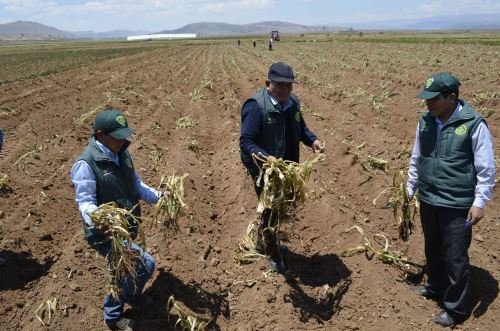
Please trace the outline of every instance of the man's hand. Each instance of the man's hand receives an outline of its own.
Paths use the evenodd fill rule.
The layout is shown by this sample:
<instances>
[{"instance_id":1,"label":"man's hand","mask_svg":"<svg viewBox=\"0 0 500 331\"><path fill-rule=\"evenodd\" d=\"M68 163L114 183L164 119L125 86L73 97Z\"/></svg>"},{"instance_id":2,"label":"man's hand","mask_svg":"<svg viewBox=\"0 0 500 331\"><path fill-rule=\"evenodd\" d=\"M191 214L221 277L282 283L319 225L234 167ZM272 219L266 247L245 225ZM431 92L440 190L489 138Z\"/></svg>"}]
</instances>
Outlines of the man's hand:
<instances>
[{"instance_id":1,"label":"man's hand","mask_svg":"<svg viewBox=\"0 0 500 331\"><path fill-rule=\"evenodd\" d=\"M96 226L95 229L104 234L106 237L110 238L112 235L112 229L107 225L99 225L101 226Z\"/></svg>"},{"instance_id":2,"label":"man's hand","mask_svg":"<svg viewBox=\"0 0 500 331\"><path fill-rule=\"evenodd\" d=\"M312 151L315 153L323 153L325 149L324 143L323 145L320 141L321 140L316 139L311 146Z\"/></svg>"},{"instance_id":3,"label":"man's hand","mask_svg":"<svg viewBox=\"0 0 500 331\"><path fill-rule=\"evenodd\" d=\"M267 157L267 161L269 162L273 162L277 160L276 157L275 157L271 155L270 155L268 156Z\"/></svg>"},{"instance_id":4,"label":"man's hand","mask_svg":"<svg viewBox=\"0 0 500 331\"><path fill-rule=\"evenodd\" d=\"M469 210L467 219L468 218L471 225L475 225L476 224L484 217L484 213L483 209L475 206L472 206Z\"/></svg>"}]
</instances>

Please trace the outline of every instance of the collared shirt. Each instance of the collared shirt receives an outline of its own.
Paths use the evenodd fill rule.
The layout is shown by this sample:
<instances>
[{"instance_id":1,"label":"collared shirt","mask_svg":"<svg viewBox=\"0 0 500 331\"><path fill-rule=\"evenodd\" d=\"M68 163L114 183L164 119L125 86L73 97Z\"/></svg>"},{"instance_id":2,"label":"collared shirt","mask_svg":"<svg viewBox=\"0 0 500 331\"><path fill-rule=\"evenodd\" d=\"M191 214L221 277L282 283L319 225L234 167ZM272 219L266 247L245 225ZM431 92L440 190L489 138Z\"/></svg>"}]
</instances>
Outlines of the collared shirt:
<instances>
[{"instance_id":1,"label":"collared shirt","mask_svg":"<svg viewBox=\"0 0 500 331\"><path fill-rule=\"evenodd\" d=\"M274 106L278 108L281 112L285 112L292 107L293 103L291 99L289 97L285 103L284 107L282 107L280 103L269 93L269 97Z\"/></svg>"},{"instance_id":2,"label":"collared shirt","mask_svg":"<svg viewBox=\"0 0 500 331\"><path fill-rule=\"evenodd\" d=\"M475 197L473 205L480 208L484 208L486 204L491 198L492 191L495 184L495 165L492 138L487 126L484 122L480 122L471 136L477 182L475 189ZM416 190L418 181L418 177L420 153L419 127L417 124L416 136L411 158L408 174L407 191L409 196L413 196ZM436 128L436 132L438 140L445 123L442 123L438 117L435 118ZM450 117L450 119L461 111L463 105L459 104Z\"/></svg>"},{"instance_id":3,"label":"collared shirt","mask_svg":"<svg viewBox=\"0 0 500 331\"><path fill-rule=\"evenodd\" d=\"M76 197L75 199L77 203L81 215L85 222L89 227L93 227L94 225L87 213L97 209L96 185L96 181L94 173L86 161L82 160L78 160L73 166L71 170L71 178L75 187ZM159 198L159 192L142 182L142 181L137 173L135 175L135 180L139 193L139 199L151 203L156 203ZM98 141L95 141L104 154L110 158L117 166L120 166L118 154L113 153L110 149Z\"/></svg>"}]
</instances>

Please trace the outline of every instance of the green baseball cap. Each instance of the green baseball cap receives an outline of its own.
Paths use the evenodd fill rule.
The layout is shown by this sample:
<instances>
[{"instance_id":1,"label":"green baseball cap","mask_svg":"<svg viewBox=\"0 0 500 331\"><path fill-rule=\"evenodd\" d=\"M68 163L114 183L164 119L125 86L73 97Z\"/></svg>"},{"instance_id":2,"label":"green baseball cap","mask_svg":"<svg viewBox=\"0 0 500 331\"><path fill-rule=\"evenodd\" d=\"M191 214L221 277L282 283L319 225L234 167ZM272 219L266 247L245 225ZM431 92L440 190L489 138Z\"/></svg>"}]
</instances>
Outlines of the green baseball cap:
<instances>
[{"instance_id":1,"label":"green baseball cap","mask_svg":"<svg viewBox=\"0 0 500 331\"><path fill-rule=\"evenodd\" d=\"M93 127L95 131L99 131L98 130L110 135L114 138L119 140L124 139L128 137L134 133L128 126L127 120L123 114L119 111L115 109L109 108L99 112L96 116L95 121Z\"/></svg>"},{"instance_id":2,"label":"green baseball cap","mask_svg":"<svg viewBox=\"0 0 500 331\"><path fill-rule=\"evenodd\" d=\"M423 91L419 93L416 97L422 99L431 99L437 96L442 93L458 92L461 84L459 80L451 74L446 72L444 72L435 74L426 80Z\"/></svg>"}]
</instances>

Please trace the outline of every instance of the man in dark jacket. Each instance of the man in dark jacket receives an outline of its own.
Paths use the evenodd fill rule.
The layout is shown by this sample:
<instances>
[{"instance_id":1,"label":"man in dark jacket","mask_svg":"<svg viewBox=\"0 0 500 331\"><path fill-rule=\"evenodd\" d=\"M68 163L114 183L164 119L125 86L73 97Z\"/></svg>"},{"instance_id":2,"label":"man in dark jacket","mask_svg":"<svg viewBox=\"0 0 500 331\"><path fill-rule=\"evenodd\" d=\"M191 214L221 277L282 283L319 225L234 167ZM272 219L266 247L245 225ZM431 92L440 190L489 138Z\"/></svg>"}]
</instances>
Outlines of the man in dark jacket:
<instances>
[{"instance_id":1,"label":"man in dark jacket","mask_svg":"<svg viewBox=\"0 0 500 331\"><path fill-rule=\"evenodd\" d=\"M144 184L134 169L132 159L127 149L130 143L126 138L133 134L123 114L115 109L107 109L97 114L94 125L94 131L85 150L78 158L71 170L71 177L76 193L76 199L83 221L85 238L96 251L103 256L108 257L111 250L111 244L106 229L101 229L95 226L87 213L92 211L102 204L114 201L121 208L132 210L136 216L140 216L139 200L143 200L149 203L157 203L160 193ZM122 316L125 302L134 306L150 303L151 299L141 296L144 286L155 270L155 260L151 255L145 252L137 244L132 244L131 248L137 252L139 257L136 267L137 276L135 280L129 275L120 282L122 296L118 300L110 295L105 296L103 313L106 324L113 330L133 330L135 322ZM129 229L133 238L137 235L137 224L131 223Z\"/></svg>"},{"instance_id":2,"label":"man in dark jacket","mask_svg":"<svg viewBox=\"0 0 500 331\"><path fill-rule=\"evenodd\" d=\"M265 88L258 90L256 94L245 102L242 108L242 113L240 143L241 157L243 163L248 170L255 184L259 171L252 158L253 154L270 160L278 158L299 162L299 146L301 141L312 149L314 153L321 152L321 144L318 139L307 127L300 111L300 104L298 99L292 92L295 81L292 68L287 63L279 62L270 66ZM258 251L265 253L272 268L279 272L284 272L285 268L275 232L266 230L270 224L270 210L264 210L258 229L256 247ZM261 189L255 185L257 196L261 194Z\"/></svg>"},{"instance_id":3,"label":"man in dark jacket","mask_svg":"<svg viewBox=\"0 0 500 331\"><path fill-rule=\"evenodd\" d=\"M427 261L427 281L425 285L417 288L421 295L442 300L445 309L432 318L435 323L444 326L451 326L468 315L467 298L470 280L468 249L471 241L472 227L484 217L483 209L490 198L495 182L495 166L492 139L484 118L472 109L469 104L458 98L460 82L456 77L446 72L433 75L426 81L424 89L417 97L425 100L428 110L418 123L415 142L410 163L407 187L408 195L412 198L418 188L420 203L420 213L425 242L425 253Z\"/></svg>"}]
</instances>

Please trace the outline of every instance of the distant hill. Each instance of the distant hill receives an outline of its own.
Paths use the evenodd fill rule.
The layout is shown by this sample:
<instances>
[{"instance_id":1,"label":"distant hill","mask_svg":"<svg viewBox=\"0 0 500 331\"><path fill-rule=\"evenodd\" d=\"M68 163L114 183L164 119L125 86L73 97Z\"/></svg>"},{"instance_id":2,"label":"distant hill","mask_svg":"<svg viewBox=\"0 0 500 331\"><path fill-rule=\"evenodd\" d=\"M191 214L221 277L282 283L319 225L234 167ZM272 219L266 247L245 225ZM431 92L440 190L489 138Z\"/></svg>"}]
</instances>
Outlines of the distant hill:
<instances>
[{"instance_id":1,"label":"distant hill","mask_svg":"<svg viewBox=\"0 0 500 331\"><path fill-rule=\"evenodd\" d=\"M99 40L104 39L125 39L128 35L148 34L148 31L115 30L107 32L82 31L70 32L61 30L35 22L23 21L18 21L12 23L0 24L0 40L51 40L74 39L95 39Z\"/></svg>"},{"instance_id":2,"label":"distant hill","mask_svg":"<svg viewBox=\"0 0 500 331\"><path fill-rule=\"evenodd\" d=\"M394 20L373 22L353 23L346 23L346 25L355 29L375 29L398 30L500 30L500 13L494 13L490 14L469 14L457 15L437 16L423 19L405 20Z\"/></svg>"},{"instance_id":3,"label":"distant hill","mask_svg":"<svg viewBox=\"0 0 500 331\"><path fill-rule=\"evenodd\" d=\"M200 36L228 36L269 34L271 30L278 30L282 33L289 34L310 33L321 32L333 32L343 29L339 27L327 26L309 26L291 23L276 21L271 21L267 22L262 22L238 25L219 22L204 22L188 24L178 29L172 30L164 30L157 33L173 34L174 33L195 33Z\"/></svg>"},{"instance_id":4,"label":"distant hill","mask_svg":"<svg viewBox=\"0 0 500 331\"><path fill-rule=\"evenodd\" d=\"M77 31L72 33L80 38L91 39L124 39L128 36L133 35L137 35L148 34L151 32L142 30L140 31L136 31L126 30L120 29L122 30L114 30L106 32L83 31Z\"/></svg>"},{"instance_id":5,"label":"distant hill","mask_svg":"<svg viewBox=\"0 0 500 331\"><path fill-rule=\"evenodd\" d=\"M0 40L40 40L63 39L71 39L76 37L71 33L56 29L56 28L33 22L25 21L17 21L12 23L0 24Z\"/></svg>"}]
</instances>

